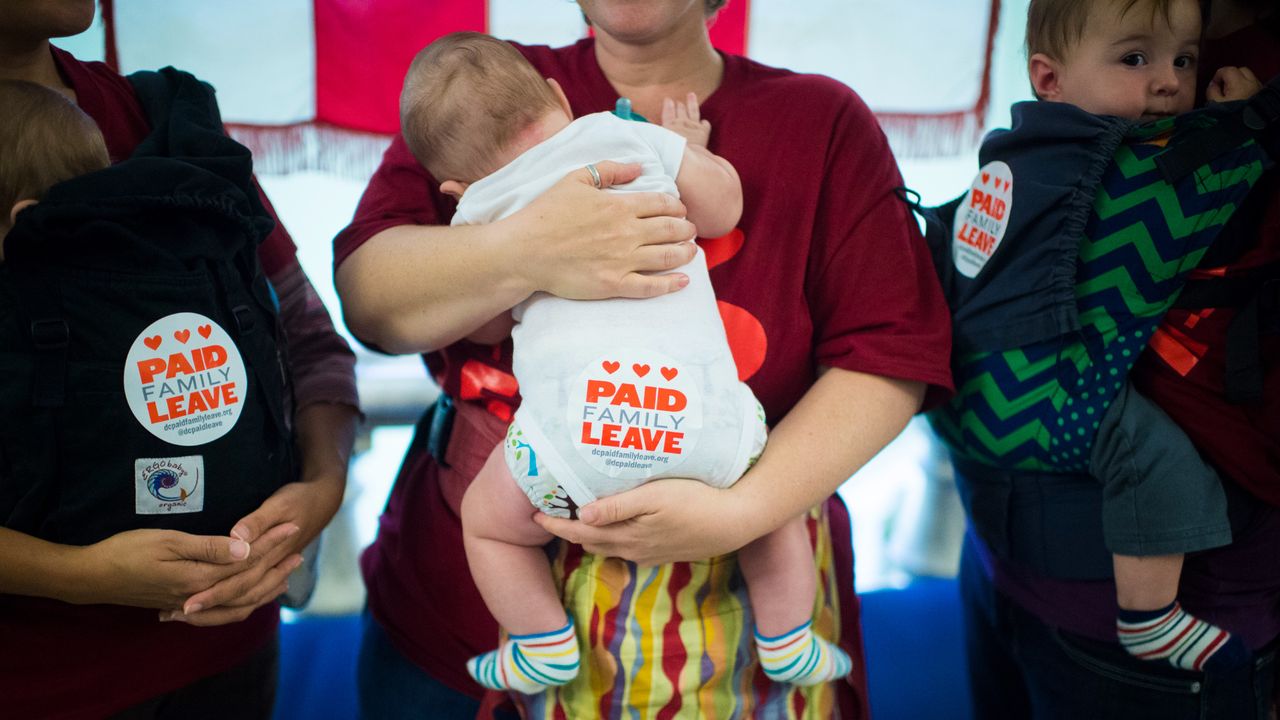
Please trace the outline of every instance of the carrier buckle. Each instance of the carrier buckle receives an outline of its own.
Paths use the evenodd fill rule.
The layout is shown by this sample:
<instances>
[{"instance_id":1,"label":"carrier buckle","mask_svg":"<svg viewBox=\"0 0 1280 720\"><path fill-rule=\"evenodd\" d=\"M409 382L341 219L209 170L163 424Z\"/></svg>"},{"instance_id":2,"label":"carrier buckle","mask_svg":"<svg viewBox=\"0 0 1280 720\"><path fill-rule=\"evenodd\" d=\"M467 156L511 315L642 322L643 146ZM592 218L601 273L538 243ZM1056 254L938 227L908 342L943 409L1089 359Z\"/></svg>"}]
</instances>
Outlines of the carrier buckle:
<instances>
[{"instance_id":1,"label":"carrier buckle","mask_svg":"<svg viewBox=\"0 0 1280 720\"><path fill-rule=\"evenodd\" d=\"M253 314L250 308L246 305L239 305L232 309L232 313L234 317L238 329L241 334L247 334L253 331L257 325Z\"/></svg>"}]
</instances>

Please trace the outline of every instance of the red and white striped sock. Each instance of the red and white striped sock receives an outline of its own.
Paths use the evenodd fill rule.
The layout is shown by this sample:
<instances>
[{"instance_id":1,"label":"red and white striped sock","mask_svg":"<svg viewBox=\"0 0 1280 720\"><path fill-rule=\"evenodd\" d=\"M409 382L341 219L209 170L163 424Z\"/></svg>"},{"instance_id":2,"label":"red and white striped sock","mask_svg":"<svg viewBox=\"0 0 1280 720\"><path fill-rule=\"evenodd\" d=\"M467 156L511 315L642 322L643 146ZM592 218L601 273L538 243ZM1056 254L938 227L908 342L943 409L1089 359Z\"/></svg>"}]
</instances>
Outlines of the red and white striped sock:
<instances>
[{"instance_id":1,"label":"red and white striped sock","mask_svg":"<svg viewBox=\"0 0 1280 720\"><path fill-rule=\"evenodd\" d=\"M1242 644L1227 631L1187 613L1176 600L1165 608L1149 611L1120 610L1117 620L1117 633L1120 644L1132 655L1140 659L1157 661L1166 660L1175 667L1187 670L1201 671L1220 653L1224 659L1233 658L1244 649Z\"/></svg>"}]
</instances>

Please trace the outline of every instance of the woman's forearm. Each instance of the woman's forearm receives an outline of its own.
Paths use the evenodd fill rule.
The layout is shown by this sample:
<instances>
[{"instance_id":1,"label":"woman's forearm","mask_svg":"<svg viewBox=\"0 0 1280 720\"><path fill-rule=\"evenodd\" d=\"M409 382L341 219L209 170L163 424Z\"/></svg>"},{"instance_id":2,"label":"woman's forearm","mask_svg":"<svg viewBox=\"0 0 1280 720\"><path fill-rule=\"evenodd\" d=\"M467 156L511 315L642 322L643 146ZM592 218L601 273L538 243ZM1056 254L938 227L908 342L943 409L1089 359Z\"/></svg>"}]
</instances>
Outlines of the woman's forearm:
<instances>
[{"instance_id":1,"label":"woman's forearm","mask_svg":"<svg viewBox=\"0 0 1280 720\"><path fill-rule=\"evenodd\" d=\"M487 225L442 227L404 225L390 228L371 237L339 266L336 278L348 325L359 338L391 353L418 353L442 348L466 336L539 290L570 299L641 298L672 292L687 284L687 276L665 273L690 261L696 251L689 241L696 229L682 218L686 209L675 197L661 193L602 194L594 185L594 177L584 169L568 174L529 205L505 219ZM638 175L641 166L602 161L596 165L602 188L630 181Z\"/></svg>"},{"instance_id":2,"label":"woman's forearm","mask_svg":"<svg viewBox=\"0 0 1280 720\"><path fill-rule=\"evenodd\" d=\"M42 597L70 601L77 598L76 586L85 582L79 575L77 562L79 547L57 544L6 528L0 528L0 594L9 594Z\"/></svg>"},{"instance_id":3,"label":"woman's forearm","mask_svg":"<svg viewBox=\"0 0 1280 720\"><path fill-rule=\"evenodd\" d=\"M338 267L335 284L342 299L346 322L356 337L389 353L421 353L441 348L459 340L530 295L534 288L502 241L499 225L450 227L405 225L387 229L373 236Z\"/></svg>"},{"instance_id":4,"label":"woman's forearm","mask_svg":"<svg viewBox=\"0 0 1280 720\"><path fill-rule=\"evenodd\" d=\"M903 430L914 413L919 410L925 391L925 384L837 369L828 369L771 432L765 451L749 472L730 489L748 508L738 518L748 524L746 541L762 536L823 501Z\"/></svg>"},{"instance_id":5,"label":"woman's forearm","mask_svg":"<svg viewBox=\"0 0 1280 720\"><path fill-rule=\"evenodd\" d=\"M310 483L315 502L315 511L310 523L298 523L303 532L299 544L304 544L314 538L338 510L344 494L351 454L358 423L358 414L354 407L336 403L315 403L300 409L296 416L297 442L300 464L300 480Z\"/></svg>"}]
</instances>

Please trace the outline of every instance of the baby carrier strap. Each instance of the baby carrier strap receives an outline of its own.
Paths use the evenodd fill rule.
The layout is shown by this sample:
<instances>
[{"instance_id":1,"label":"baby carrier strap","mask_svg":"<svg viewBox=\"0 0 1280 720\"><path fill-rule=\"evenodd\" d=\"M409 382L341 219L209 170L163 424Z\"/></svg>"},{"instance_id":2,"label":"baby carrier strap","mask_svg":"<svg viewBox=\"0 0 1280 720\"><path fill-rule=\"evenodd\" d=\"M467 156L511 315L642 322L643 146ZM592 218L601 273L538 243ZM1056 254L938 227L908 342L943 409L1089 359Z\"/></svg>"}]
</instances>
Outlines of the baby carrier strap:
<instances>
[{"instance_id":1,"label":"baby carrier strap","mask_svg":"<svg viewBox=\"0 0 1280 720\"><path fill-rule=\"evenodd\" d=\"M1249 100L1209 107L1205 111L1221 115L1217 122L1202 126L1187 141L1160 156L1156 162L1167 182L1173 184L1205 165L1251 140L1261 143L1274 160L1280 157L1280 78L1275 78Z\"/></svg>"},{"instance_id":2,"label":"baby carrier strap","mask_svg":"<svg viewBox=\"0 0 1280 720\"><path fill-rule=\"evenodd\" d=\"M1103 580L1113 576L1112 554L1105 543L1103 497L1098 481L1086 474L1003 470L961 458L954 458L958 490L972 530L995 556L1033 574L1059 580L1076 581ZM1255 524L1258 512L1269 512L1269 506L1235 483L1227 482L1222 485L1225 493L1227 518L1234 534L1244 532Z\"/></svg>"},{"instance_id":3,"label":"baby carrier strap","mask_svg":"<svg viewBox=\"0 0 1280 720\"><path fill-rule=\"evenodd\" d=\"M1004 470L953 456L958 489L973 531L996 556L1036 573L1064 580L1099 580L1112 576L1111 554L1104 543L1102 498L1097 481L1086 474L1073 474Z\"/></svg>"},{"instance_id":4,"label":"baby carrier strap","mask_svg":"<svg viewBox=\"0 0 1280 720\"><path fill-rule=\"evenodd\" d=\"M1192 310L1212 308L1237 308L1237 313L1228 327L1224 384L1225 396L1230 403L1241 405L1262 405L1266 370L1262 354L1261 341L1263 335L1280 333L1280 261L1224 277L1197 279L1188 282L1177 302L1176 307Z\"/></svg>"},{"instance_id":5,"label":"baby carrier strap","mask_svg":"<svg viewBox=\"0 0 1280 720\"><path fill-rule=\"evenodd\" d=\"M1261 336L1280 332L1280 263L1273 263L1244 272L1232 273L1224 277L1191 279L1176 302L1176 307L1191 310L1214 308L1236 308L1238 312L1228 328L1224 385L1226 399L1233 404L1258 405L1262 403L1266 369L1261 354ZM1220 122L1200 129L1194 139L1162 157L1159 166L1164 176L1181 178L1193 171L1197 163L1206 163L1216 159L1240 144L1253 140L1259 143L1274 160L1280 157L1280 78L1275 78L1236 112L1225 114ZM1217 267L1229 265L1243 255L1253 244L1267 199L1255 194L1247 199L1202 262L1201 267Z\"/></svg>"}]
</instances>

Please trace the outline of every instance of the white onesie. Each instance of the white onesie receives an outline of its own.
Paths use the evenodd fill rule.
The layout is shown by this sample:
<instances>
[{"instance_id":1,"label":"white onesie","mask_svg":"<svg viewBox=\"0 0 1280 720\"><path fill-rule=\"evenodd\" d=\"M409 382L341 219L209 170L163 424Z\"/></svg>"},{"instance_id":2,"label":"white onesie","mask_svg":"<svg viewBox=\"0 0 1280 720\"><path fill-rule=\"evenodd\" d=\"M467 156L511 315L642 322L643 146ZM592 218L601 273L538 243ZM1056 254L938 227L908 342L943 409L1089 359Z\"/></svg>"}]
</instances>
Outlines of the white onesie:
<instances>
[{"instance_id":1,"label":"white onesie","mask_svg":"<svg viewBox=\"0 0 1280 720\"><path fill-rule=\"evenodd\" d=\"M650 299L569 300L538 292L513 309L513 368L523 398L506 440L506 455L513 474L536 507L551 514L566 514L553 496L557 483L578 506L661 477L693 478L721 488L733 485L762 450L765 438L763 411L748 387L739 381L701 249L692 261L678 270L689 276L690 284L680 291ZM452 224L482 224L499 220L519 210L567 174L595 161L610 160L643 165L641 177L609 192L663 192L678 196L675 181L687 142L680 136L656 125L620 119L608 112L582 117L494 173L469 186L460 203Z\"/></svg>"}]
</instances>

